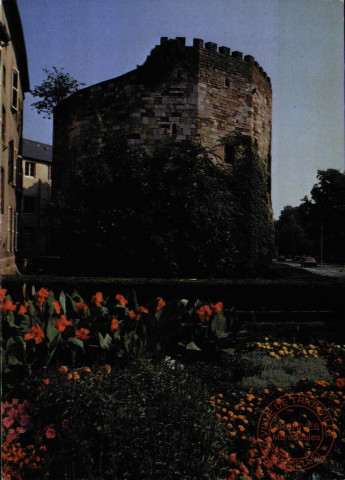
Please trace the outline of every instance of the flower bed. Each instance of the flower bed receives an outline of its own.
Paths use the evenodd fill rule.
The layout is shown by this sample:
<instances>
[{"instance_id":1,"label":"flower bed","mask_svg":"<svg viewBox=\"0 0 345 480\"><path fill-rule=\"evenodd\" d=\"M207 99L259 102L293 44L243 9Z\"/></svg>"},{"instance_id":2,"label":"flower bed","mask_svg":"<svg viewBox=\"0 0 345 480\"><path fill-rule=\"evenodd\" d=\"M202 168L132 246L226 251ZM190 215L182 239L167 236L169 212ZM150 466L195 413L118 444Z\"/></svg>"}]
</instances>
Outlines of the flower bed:
<instances>
[{"instance_id":1,"label":"flower bed","mask_svg":"<svg viewBox=\"0 0 345 480\"><path fill-rule=\"evenodd\" d=\"M316 478L334 478L344 470L345 422L343 410L345 399L344 347L317 339L305 344L295 339L287 341L270 336L249 344L237 344L232 327L231 308L226 309L220 301L213 303L200 300L166 301L160 296L142 306L133 293L126 298L117 292L105 299L101 292L95 292L88 302L77 293L56 295L45 288L28 292L24 285L21 299L14 301L5 290L0 290L3 338L4 400L2 407L3 448L3 479L8 480L55 478L96 479L216 479L241 480L268 479L277 480L307 478L308 473ZM332 420L320 424L325 449L323 459L310 469L300 467L291 471L292 459L312 456L314 447L322 452L311 437L309 412L296 409L306 398L328 411ZM270 403L276 406L279 399L296 399L284 416L276 417L267 436L262 439L258 433L261 420Z\"/></svg>"}]
</instances>

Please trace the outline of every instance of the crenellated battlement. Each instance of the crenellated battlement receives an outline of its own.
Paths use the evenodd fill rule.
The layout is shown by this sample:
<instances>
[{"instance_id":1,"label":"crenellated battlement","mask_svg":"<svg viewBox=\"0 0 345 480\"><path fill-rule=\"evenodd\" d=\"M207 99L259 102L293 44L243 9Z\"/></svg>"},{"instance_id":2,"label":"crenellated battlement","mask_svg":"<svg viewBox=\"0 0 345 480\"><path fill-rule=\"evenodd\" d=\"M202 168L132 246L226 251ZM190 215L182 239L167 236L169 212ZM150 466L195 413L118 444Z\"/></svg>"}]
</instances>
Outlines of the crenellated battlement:
<instances>
[{"instance_id":1,"label":"crenellated battlement","mask_svg":"<svg viewBox=\"0 0 345 480\"><path fill-rule=\"evenodd\" d=\"M162 37L159 44L152 49L143 65L120 76L78 91L57 106L54 113L54 139L55 159L61 166L61 178L60 187L64 188L67 155L73 165L74 159L100 153L104 147L116 137L124 137L129 147L151 151L157 143L170 139L177 142L187 141L200 144L211 152L213 156L226 165L233 164L232 150L224 145L224 140L236 131L252 138L260 157L266 164L270 174L271 166L272 86L266 73L253 56L210 42L195 37L191 46L186 45L186 37L173 38Z\"/></svg>"},{"instance_id":2,"label":"crenellated battlement","mask_svg":"<svg viewBox=\"0 0 345 480\"><path fill-rule=\"evenodd\" d=\"M170 39L167 37L161 37L160 42L160 46L172 40L177 42L180 48L192 48L200 50L205 50L219 54L226 57L230 57L235 59L241 61L247 62L257 68L258 72L263 76L268 83L272 83L271 82L270 78L264 70L255 59L253 56L249 55L243 56L243 53L239 51L233 51L232 53L230 47L222 46L218 47L217 43L211 42L207 42L205 43L203 39L194 38L192 47L186 46L186 37L177 37L174 39Z\"/></svg>"}]
</instances>

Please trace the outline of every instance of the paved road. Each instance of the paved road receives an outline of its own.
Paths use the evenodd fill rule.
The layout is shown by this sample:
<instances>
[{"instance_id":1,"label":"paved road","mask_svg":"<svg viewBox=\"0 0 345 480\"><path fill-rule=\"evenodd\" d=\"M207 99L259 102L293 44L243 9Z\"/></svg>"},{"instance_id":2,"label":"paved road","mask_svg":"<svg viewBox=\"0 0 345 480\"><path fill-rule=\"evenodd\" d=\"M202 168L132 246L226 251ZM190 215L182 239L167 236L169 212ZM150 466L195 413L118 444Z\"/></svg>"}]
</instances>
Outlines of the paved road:
<instances>
[{"instance_id":1,"label":"paved road","mask_svg":"<svg viewBox=\"0 0 345 480\"><path fill-rule=\"evenodd\" d=\"M338 278L345 278L345 265L323 264L322 266L318 265L317 267L309 268L307 268L308 271L315 274L323 276ZM285 264L294 268L301 269L303 269L302 268L299 263L292 262L288 260Z\"/></svg>"}]
</instances>

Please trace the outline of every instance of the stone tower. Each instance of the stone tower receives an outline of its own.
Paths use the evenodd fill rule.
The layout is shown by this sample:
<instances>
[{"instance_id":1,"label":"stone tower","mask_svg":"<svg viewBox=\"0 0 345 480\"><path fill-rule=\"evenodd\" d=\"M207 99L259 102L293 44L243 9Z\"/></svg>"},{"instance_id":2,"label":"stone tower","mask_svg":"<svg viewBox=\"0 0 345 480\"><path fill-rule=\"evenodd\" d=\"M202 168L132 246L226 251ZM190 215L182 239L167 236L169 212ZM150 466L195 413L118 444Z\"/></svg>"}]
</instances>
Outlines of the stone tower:
<instances>
[{"instance_id":1,"label":"stone tower","mask_svg":"<svg viewBox=\"0 0 345 480\"><path fill-rule=\"evenodd\" d=\"M58 105L54 113L54 190L59 190L69 183L75 162L79 158L100 152L115 135L125 136L129 145L150 150L155 143L170 137L180 141L187 140L199 143L210 151L222 162L232 164L233 154L229 145L222 144L222 139L236 130L253 138L261 159L266 163L269 176L271 171L272 90L270 79L252 56L236 51L231 53L230 48L197 39L193 39L193 46L186 46L183 36L172 40L162 36L160 44L153 49L143 65L119 77L80 90Z\"/></svg>"}]
</instances>

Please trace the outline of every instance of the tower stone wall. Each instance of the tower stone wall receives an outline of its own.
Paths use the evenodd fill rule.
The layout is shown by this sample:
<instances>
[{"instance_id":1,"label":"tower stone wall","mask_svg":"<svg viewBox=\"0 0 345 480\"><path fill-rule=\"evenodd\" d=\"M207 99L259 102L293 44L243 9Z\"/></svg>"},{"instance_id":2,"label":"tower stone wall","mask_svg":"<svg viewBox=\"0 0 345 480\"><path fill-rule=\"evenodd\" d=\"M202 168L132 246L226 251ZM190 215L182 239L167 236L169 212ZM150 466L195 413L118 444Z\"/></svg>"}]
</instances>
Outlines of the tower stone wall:
<instances>
[{"instance_id":1,"label":"tower stone wall","mask_svg":"<svg viewBox=\"0 0 345 480\"><path fill-rule=\"evenodd\" d=\"M54 189L63 189L73 172L75 161L79 158L98 153L117 135L126 136L128 145L149 150L158 142L170 137L179 141L187 140L199 143L211 151L221 161L227 161L222 139L236 130L253 138L262 161L266 162L269 175L271 168L271 138L272 92L270 79L252 56L245 56L240 52L232 52L226 47L219 47L211 42L204 43L202 39L193 39L193 46L185 46L185 38L179 37L173 40L162 36L161 43L152 50L144 65L122 76L80 90L61 103L54 111Z\"/></svg>"}]
</instances>

